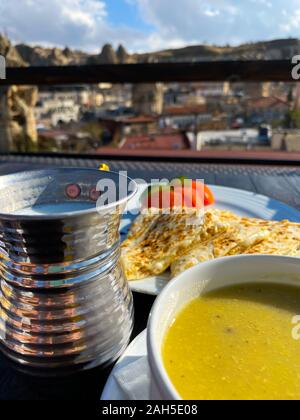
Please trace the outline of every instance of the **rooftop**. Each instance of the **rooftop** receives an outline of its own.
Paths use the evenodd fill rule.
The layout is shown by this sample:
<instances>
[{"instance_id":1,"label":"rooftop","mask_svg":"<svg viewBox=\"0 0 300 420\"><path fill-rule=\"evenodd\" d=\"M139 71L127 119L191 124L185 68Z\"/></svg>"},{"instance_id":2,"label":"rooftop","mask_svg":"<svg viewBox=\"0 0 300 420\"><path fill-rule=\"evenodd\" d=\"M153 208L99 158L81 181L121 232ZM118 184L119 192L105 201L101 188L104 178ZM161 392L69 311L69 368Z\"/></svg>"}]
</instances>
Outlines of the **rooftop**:
<instances>
[{"instance_id":1,"label":"rooftop","mask_svg":"<svg viewBox=\"0 0 300 420\"><path fill-rule=\"evenodd\" d=\"M281 106L289 107L289 105L287 101L281 98L275 97L262 97L260 98L252 98L247 101L248 108L249 107L259 109L266 109Z\"/></svg>"},{"instance_id":2,"label":"rooftop","mask_svg":"<svg viewBox=\"0 0 300 420\"><path fill-rule=\"evenodd\" d=\"M140 135L128 136L124 138L120 145L120 149L131 150L138 150L136 149L144 150L144 154L146 150L158 150L156 151L164 150L168 151L173 150L190 150L190 143L186 135L178 133L179 134L162 134L144 135Z\"/></svg>"},{"instance_id":3,"label":"rooftop","mask_svg":"<svg viewBox=\"0 0 300 420\"><path fill-rule=\"evenodd\" d=\"M149 124L155 122L157 119L157 117L153 115L146 116L141 115L139 116L125 117L121 116L113 117L106 116L102 118L101 119L105 121L114 121L119 123L128 125L135 124Z\"/></svg>"},{"instance_id":4,"label":"rooftop","mask_svg":"<svg viewBox=\"0 0 300 420\"><path fill-rule=\"evenodd\" d=\"M179 115L186 115L197 114L206 113L207 111L207 106L205 105L186 105L184 106L175 106L167 107L164 111L164 115L174 116Z\"/></svg>"}]
</instances>

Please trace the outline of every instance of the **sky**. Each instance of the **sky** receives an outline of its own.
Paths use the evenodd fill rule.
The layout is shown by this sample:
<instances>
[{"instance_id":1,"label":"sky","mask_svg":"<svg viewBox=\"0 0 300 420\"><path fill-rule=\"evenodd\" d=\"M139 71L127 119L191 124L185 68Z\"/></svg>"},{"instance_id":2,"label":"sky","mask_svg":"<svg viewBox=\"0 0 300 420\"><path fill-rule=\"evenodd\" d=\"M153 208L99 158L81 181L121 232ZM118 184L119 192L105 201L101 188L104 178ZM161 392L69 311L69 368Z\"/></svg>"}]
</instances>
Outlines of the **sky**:
<instances>
[{"instance_id":1,"label":"sky","mask_svg":"<svg viewBox=\"0 0 300 420\"><path fill-rule=\"evenodd\" d=\"M0 0L0 31L5 31L14 42L25 42L32 45L39 45L65 47L66 46L91 52L98 52L104 43L110 43L116 46L121 43L131 52L143 52L203 43L222 45L229 44L236 45L245 42L291 37L300 39L300 0L132 0Z\"/></svg>"}]
</instances>

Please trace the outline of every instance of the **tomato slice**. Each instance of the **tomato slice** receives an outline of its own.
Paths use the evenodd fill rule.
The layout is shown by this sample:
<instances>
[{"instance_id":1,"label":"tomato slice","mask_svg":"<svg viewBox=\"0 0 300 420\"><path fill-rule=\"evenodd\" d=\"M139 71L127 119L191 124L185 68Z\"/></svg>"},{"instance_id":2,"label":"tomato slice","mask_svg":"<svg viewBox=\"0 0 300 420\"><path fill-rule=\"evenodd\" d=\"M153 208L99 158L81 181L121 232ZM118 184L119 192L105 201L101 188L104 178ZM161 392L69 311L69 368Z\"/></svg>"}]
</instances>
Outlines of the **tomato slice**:
<instances>
[{"instance_id":1,"label":"tomato slice","mask_svg":"<svg viewBox=\"0 0 300 420\"><path fill-rule=\"evenodd\" d=\"M193 188L196 192L196 196L200 201L201 199L204 206L208 206L213 204L215 203L215 199L213 194L211 190L207 185L202 183L202 182L197 181L193 181L192 184Z\"/></svg>"},{"instance_id":2,"label":"tomato slice","mask_svg":"<svg viewBox=\"0 0 300 420\"><path fill-rule=\"evenodd\" d=\"M199 189L199 185L196 190L196 188L192 188L192 186L186 186L182 187L176 187L174 190L174 195L177 199L177 202L175 202L175 206L179 207L196 208L203 208L204 203L204 199L203 190Z\"/></svg>"},{"instance_id":3,"label":"tomato slice","mask_svg":"<svg viewBox=\"0 0 300 420\"><path fill-rule=\"evenodd\" d=\"M196 208L203 208L205 204L204 193L204 185L202 182L196 181L192 181L193 199L193 206Z\"/></svg>"},{"instance_id":4,"label":"tomato slice","mask_svg":"<svg viewBox=\"0 0 300 420\"><path fill-rule=\"evenodd\" d=\"M204 205L207 206L211 205L215 203L215 199L213 194L210 188L206 185L204 185Z\"/></svg>"},{"instance_id":5,"label":"tomato slice","mask_svg":"<svg viewBox=\"0 0 300 420\"><path fill-rule=\"evenodd\" d=\"M148 194L143 203L144 207L161 209L178 207L199 208L214 204L215 202L214 196L210 188L201 182L193 180L193 181L178 179L178 183L170 186L160 186L149 189Z\"/></svg>"},{"instance_id":6,"label":"tomato slice","mask_svg":"<svg viewBox=\"0 0 300 420\"><path fill-rule=\"evenodd\" d=\"M173 207L182 207L193 208L194 206L193 196L193 192L191 188L176 187L173 194L174 198L174 203Z\"/></svg>"},{"instance_id":7,"label":"tomato slice","mask_svg":"<svg viewBox=\"0 0 300 420\"><path fill-rule=\"evenodd\" d=\"M174 189L171 188L167 186L158 186L160 187L156 187L149 189L147 197L144 199L143 203L143 207L150 208L164 209L169 208L173 208L175 204L175 202Z\"/></svg>"}]
</instances>

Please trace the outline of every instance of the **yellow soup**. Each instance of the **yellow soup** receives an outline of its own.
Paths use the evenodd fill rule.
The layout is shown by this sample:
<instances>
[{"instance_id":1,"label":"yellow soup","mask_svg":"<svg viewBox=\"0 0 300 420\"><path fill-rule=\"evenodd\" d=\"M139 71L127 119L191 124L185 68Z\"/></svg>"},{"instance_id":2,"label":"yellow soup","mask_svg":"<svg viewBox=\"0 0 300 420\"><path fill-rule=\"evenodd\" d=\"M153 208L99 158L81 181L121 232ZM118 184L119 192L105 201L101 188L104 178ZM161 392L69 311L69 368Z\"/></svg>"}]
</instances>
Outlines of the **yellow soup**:
<instances>
[{"instance_id":1,"label":"yellow soup","mask_svg":"<svg viewBox=\"0 0 300 420\"><path fill-rule=\"evenodd\" d=\"M300 341L297 341L297 333L300 329L293 322L293 318L300 313L300 290L294 287L261 284L263 285L248 285L223 289L206 295L191 302L177 317L167 333L163 347L163 359L169 376L175 387L183 399L300 399Z\"/></svg>"}]
</instances>

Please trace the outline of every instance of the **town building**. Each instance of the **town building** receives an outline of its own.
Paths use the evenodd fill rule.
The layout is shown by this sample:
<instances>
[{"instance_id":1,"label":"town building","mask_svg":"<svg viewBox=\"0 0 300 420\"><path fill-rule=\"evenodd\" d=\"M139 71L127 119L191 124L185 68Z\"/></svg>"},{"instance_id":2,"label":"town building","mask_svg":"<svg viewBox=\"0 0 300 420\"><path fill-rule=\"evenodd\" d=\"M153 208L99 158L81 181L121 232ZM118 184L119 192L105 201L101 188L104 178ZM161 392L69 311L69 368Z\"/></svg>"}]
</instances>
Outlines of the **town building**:
<instances>
[{"instance_id":1,"label":"town building","mask_svg":"<svg viewBox=\"0 0 300 420\"><path fill-rule=\"evenodd\" d=\"M206 105L187 105L185 106L172 106L165 108L162 115L159 120L161 127L170 127L176 129L186 129L197 128L199 124L204 123L210 120L212 116L212 114L208 112Z\"/></svg>"},{"instance_id":2,"label":"town building","mask_svg":"<svg viewBox=\"0 0 300 420\"><path fill-rule=\"evenodd\" d=\"M257 98L252 98L248 99L245 103L245 109L247 120L251 125L256 124L263 124L261 123L271 124L282 121L289 110L289 104L286 100L276 97L261 97Z\"/></svg>"},{"instance_id":3,"label":"town building","mask_svg":"<svg viewBox=\"0 0 300 420\"><path fill-rule=\"evenodd\" d=\"M127 116L110 116L106 115L105 117L99 118L99 122L103 128L107 141L104 143L111 143L116 146L120 144L124 137L131 135L146 135L157 131L157 117L154 115Z\"/></svg>"}]
</instances>

